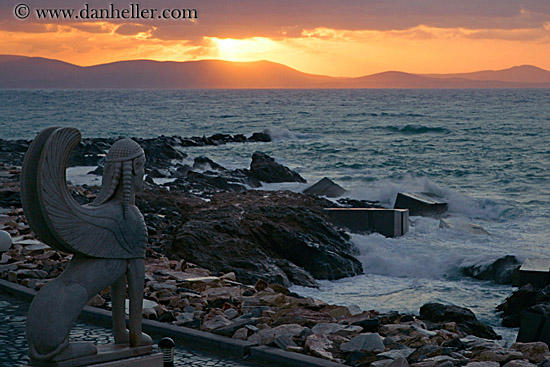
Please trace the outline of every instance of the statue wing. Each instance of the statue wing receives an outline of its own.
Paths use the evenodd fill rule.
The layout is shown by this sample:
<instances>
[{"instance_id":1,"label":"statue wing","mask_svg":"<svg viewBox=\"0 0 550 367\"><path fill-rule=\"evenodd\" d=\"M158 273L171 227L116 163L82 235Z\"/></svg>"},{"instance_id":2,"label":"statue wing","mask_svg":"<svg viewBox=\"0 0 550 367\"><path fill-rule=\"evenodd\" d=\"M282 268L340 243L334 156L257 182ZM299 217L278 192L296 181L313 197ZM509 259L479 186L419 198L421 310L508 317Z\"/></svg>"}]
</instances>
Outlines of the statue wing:
<instances>
[{"instance_id":1,"label":"statue wing","mask_svg":"<svg viewBox=\"0 0 550 367\"><path fill-rule=\"evenodd\" d=\"M61 251L103 258L131 258L144 257L147 239L145 223L137 207L131 206L131 214L124 218L121 205L114 203L107 203L96 207L78 204L71 196L66 183L66 169L70 152L81 140L80 132L74 128L50 128L41 132L29 147L23 167L22 184L22 201L32 229L44 242ZM28 181L34 178L34 184Z\"/></svg>"}]
</instances>

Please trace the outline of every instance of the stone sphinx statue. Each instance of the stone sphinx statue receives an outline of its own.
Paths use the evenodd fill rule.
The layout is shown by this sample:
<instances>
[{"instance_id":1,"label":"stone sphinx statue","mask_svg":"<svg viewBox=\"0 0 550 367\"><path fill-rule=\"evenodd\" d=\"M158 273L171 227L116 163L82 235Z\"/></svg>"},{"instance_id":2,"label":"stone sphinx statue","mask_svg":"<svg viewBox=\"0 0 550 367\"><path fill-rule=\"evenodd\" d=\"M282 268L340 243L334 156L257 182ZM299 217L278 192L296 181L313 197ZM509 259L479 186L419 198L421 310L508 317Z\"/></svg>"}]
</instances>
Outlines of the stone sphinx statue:
<instances>
[{"instance_id":1,"label":"stone sphinx statue","mask_svg":"<svg viewBox=\"0 0 550 367\"><path fill-rule=\"evenodd\" d=\"M41 289L30 305L27 318L27 339L32 364L61 361L97 354L97 346L90 342L69 342L70 331L86 303L99 292L110 286L111 290L114 340L116 344L128 344L133 347L153 344L151 338L142 332L141 322L144 281L144 263L147 233L143 217L135 204L135 194L141 187L144 174L145 155L141 147L131 139L123 139L114 143L106 157L101 189L96 199L90 204L80 205L72 198L67 187L65 172L70 152L81 140L80 132L74 128L48 128L39 133L30 146L24 160L21 179L21 198L25 214L32 229L41 240L53 248L73 255L64 272ZM125 314L126 286L128 284L129 304L129 324L127 330Z\"/></svg>"}]
</instances>

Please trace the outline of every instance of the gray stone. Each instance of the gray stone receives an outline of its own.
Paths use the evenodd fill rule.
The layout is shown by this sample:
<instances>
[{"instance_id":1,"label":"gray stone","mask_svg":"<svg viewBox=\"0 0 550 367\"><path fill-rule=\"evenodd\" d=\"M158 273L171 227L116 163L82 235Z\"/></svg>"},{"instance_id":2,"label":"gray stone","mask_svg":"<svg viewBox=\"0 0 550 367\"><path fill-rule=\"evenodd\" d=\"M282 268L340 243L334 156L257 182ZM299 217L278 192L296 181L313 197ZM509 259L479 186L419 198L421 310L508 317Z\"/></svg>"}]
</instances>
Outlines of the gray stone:
<instances>
[{"instance_id":1,"label":"gray stone","mask_svg":"<svg viewBox=\"0 0 550 367\"><path fill-rule=\"evenodd\" d=\"M229 324L228 324L213 331L217 334L227 336L229 337L233 335L235 331L243 327L255 325L258 323L258 318L252 317L246 317L244 314L243 316L229 320Z\"/></svg>"},{"instance_id":2,"label":"gray stone","mask_svg":"<svg viewBox=\"0 0 550 367\"><path fill-rule=\"evenodd\" d=\"M27 278L42 279L47 278L48 274L47 272L43 270L31 269L21 269L16 271L17 277L20 278Z\"/></svg>"},{"instance_id":3,"label":"gray stone","mask_svg":"<svg viewBox=\"0 0 550 367\"><path fill-rule=\"evenodd\" d=\"M401 357L399 357L391 362L387 367L409 367L409 364L405 358Z\"/></svg>"},{"instance_id":4,"label":"gray stone","mask_svg":"<svg viewBox=\"0 0 550 367\"><path fill-rule=\"evenodd\" d=\"M371 363L370 366L375 367L388 367L391 363L392 365L393 360L389 359L381 359L383 360L378 360Z\"/></svg>"},{"instance_id":5,"label":"gray stone","mask_svg":"<svg viewBox=\"0 0 550 367\"><path fill-rule=\"evenodd\" d=\"M248 337L248 341L256 344L263 345L267 345L274 341L277 337L283 335L287 335L293 337L299 336L302 332L306 328L297 324L284 324L286 325L281 325L274 328L269 328L261 330L252 335Z\"/></svg>"},{"instance_id":6,"label":"gray stone","mask_svg":"<svg viewBox=\"0 0 550 367\"><path fill-rule=\"evenodd\" d=\"M316 183L304 190L304 193L333 198L339 197L345 194L346 190L325 176L324 178L320 180Z\"/></svg>"},{"instance_id":7,"label":"gray stone","mask_svg":"<svg viewBox=\"0 0 550 367\"><path fill-rule=\"evenodd\" d=\"M239 313L238 312L238 311L232 308L230 308L224 311L225 318L226 317L230 320L231 320L237 317Z\"/></svg>"},{"instance_id":8,"label":"gray stone","mask_svg":"<svg viewBox=\"0 0 550 367\"><path fill-rule=\"evenodd\" d=\"M381 353L378 354L377 357L378 358L397 359L402 357L406 359L416 350L414 348L410 348L406 347L405 348L399 349L392 349L388 351Z\"/></svg>"},{"instance_id":9,"label":"gray stone","mask_svg":"<svg viewBox=\"0 0 550 367\"><path fill-rule=\"evenodd\" d=\"M326 359L333 360L334 358L333 354L329 351L334 347L333 343L327 335L323 334L312 334L306 338L305 344L305 348L310 351L312 355Z\"/></svg>"},{"instance_id":10,"label":"gray stone","mask_svg":"<svg viewBox=\"0 0 550 367\"><path fill-rule=\"evenodd\" d=\"M221 315L217 315L215 316L209 320L205 320L202 325L201 329L205 331L214 331L225 326L231 325L232 322L225 317Z\"/></svg>"},{"instance_id":11,"label":"gray stone","mask_svg":"<svg viewBox=\"0 0 550 367\"><path fill-rule=\"evenodd\" d=\"M275 338L272 343L268 345L284 350L286 350L290 347L296 347L298 346L292 339L289 335L285 334L284 334Z\"/></svg>"},{"instance_id":12,"label":"gray stone","mask_svg":"<svg viewBox=\"0 0 550 367\"><path fill-rule=\"evenodd\" d=\"M79 205L69 193L65 179L65 169L71 151L81 139L78 129L53 127L41 131L30 145L24 159L21 175L21 201L29 225L42 242L59 251L74 254L64 272L58 277L44 286L31 302L27 317L27 339L32 363L70 360L97 354L97 348L91 343L69 343L70 330L87 301L106 287L111 286L115 344L130 344L131 348L152 345L152 339L142 332L142 304L145 267L144 262L147 232L143 217L135 205L135 194L141 187L144 174L145 155L140 146L130 139L122 139L113 144L106 157L102 186L98 195L91 204ZM124 306L127 282L130 301L129 330L126 329Z\"/></svg>"},{"instance_id":13,"label":"gray stone","mask_svg":"<svg viewBox=\"0 0 550 367\"><path fill-rule=\"evenodd\" d=\"M533 342L527 343L515 342L510 348L510 349L521 352L526 359L533 363L540 363L544 361L550 355L549 348L547 344L543 342Z\"/></svg>"},{"instance_id":14,"label":"gray stone","mask_svg":"<svg viewBox=\"0 0 550 367\"><path fill-rule=\"evenodd\" d=\"M538 365L529 362L528 360L523 360L519 359L517 360L513 360L503 365L503 367L535 367Z\"/></svg>"},{"instance_id":15,"label":"gray stone","mask_svg":"<svg viewBox=\"0 0 550 367\"><path fill-rule=\"evenodd\" d=\"M500 365L498 362L492 361L482 361L478 362L470 362L465 365L467 367L500 367Z\"/></svg>"},{"instance_id":16,"label":"gray stone","mask_svg":"<svg viewBox=\"0 0 550 367\"><path fill-rule=\"evenodd\" d=\"M365 333L354 337L348 342L340 345L340 349L345 352L351 352L355 351L360 352L371 352L378 353L383 352L385 348L382 337L377 333Z\"/></svg>"},{"instance_id":17,"label":"gray stone","mask_svg":"<svg viewBox=\"0 0 550 367\"><path fill-rule=\"evenodd\" d=\"M151 287L154 291L167 290L171 292L175 292L177 291L177 287L176 285L163 283L158 282L154 282Z\"/></svg>"},{"instance_id":18,"label":"gray stone","mask_svg":"<svg viewBox=\"0 0 550 367\"><path fill-rule=\"evenodd\" d=\"M0 231L0 252L4 252L10 249L12 244L12 239L9 233L5 231L1 230Z\"/></svg>"},{"instance_id":19,"label":"gray stone","mask_svg":"<svg viewBox=\"0 0 550 367\"><path fill-rule=\"evenodd\" d=\"M244 327L235 331L235 332L232 337L234 339L245 340L248 338L248 334L249 330L245 327Z\"/></svg>"},{"instance_id":20,"label":"gray stone","mask_svg":"<svg viewBox=\"0 0 550 367\"><path fill-rule=\"evenodd\" d=\"M0 265L0 274L4 272L7 272L14 271L18 269L18 266L14 264L7 264L5 265Z\"/></svg>"}]
</instances>

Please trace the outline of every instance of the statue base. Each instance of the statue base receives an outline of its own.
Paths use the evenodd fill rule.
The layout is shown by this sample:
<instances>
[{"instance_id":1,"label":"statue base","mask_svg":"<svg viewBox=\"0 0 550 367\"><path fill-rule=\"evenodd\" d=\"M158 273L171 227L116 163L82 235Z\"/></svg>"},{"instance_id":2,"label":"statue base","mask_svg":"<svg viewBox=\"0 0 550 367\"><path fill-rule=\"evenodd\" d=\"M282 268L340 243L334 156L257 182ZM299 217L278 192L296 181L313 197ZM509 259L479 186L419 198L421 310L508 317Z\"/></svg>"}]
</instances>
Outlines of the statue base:
<instances>
[{"instance_id":1,"label":"statue base","mask_svg":"<svg viewBox=\"0 0 550 367\"><path fill-rule=\"evenodd\" d=\"M20 367L30 366L47 367L78 367L82 366L99 367L162 367L163 363L162 357L162 353L153 353L153 345L130 348L128 344L106 344L104 345L97 345L97 354L78 358L54 362L43 362L32 360L30 365L24 365Z\"/></svg>"}]
</instances>

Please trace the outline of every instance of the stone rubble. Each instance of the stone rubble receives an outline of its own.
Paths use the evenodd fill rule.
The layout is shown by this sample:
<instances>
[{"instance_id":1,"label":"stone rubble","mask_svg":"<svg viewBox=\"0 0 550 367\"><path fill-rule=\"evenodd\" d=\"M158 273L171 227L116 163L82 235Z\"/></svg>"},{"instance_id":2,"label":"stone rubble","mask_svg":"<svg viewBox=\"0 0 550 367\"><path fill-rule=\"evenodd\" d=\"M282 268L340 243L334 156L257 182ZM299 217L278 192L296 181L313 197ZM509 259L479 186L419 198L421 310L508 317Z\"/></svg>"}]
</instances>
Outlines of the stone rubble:
<instances>
[{"instance_id":1,"label":"stone rubble","mask_svg":"<svg viewBox=\"0 0 550 367\"><path fill-rule=\"evenodd\" d=\"M493 341L468 334L473 331L483 330L482 334L491 337L497 335L488 327L480 324L470 310L442 305L425 305L418 316L401 314L397 312L382 313L372 310L358 313L356 308L334 305L290 292L285 286L259 279L254 286L241 283L234 272L212 272L183 259L171 260L164 255L158 246L151 245L147 250L143 317L179 326L188 327L297 353L303 353L352 366L399 367L530 367L534 366L545 367L550 366L550 353L545 343L515 343L508 349ZM0 261L0 278L34 289L39 290L63 271L72 255L53 250L36 239L26 222L22 209L16 206L6 206L18 190L5 178L19 175L16 167L0 167L0 171L14 173L0 175L0 200L0 229L8 232L13 238L12 248L2 254ZM108 288L89 301L89 305L110 310L110 294ZM91 189L76 188L80 196L89 197L93 195ZM162 233L170 227L161 225L161 218L153 230Z\"/></svg>"}]
</instances>

